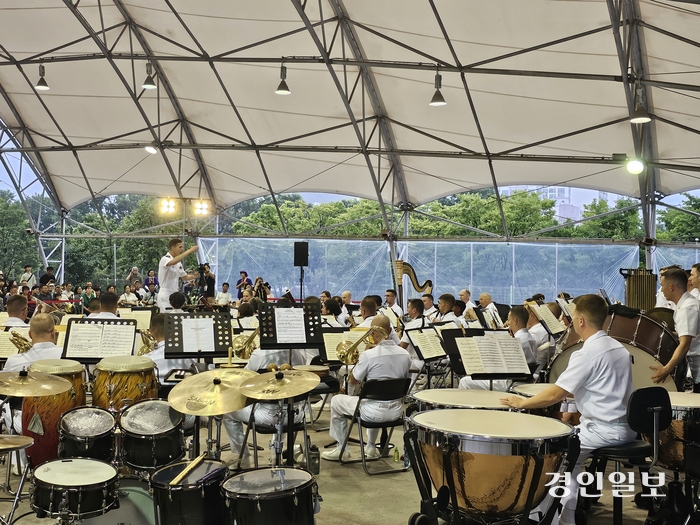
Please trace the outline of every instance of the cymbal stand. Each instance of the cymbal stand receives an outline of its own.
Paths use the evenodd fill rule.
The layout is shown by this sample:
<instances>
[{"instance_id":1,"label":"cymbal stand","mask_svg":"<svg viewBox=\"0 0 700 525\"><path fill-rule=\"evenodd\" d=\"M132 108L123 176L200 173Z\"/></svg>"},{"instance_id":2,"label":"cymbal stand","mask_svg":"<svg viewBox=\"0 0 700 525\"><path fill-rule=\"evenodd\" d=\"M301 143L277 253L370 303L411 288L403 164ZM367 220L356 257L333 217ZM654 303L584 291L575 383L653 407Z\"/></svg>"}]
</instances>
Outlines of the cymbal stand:
<instances>
[{"instance_id":1,"label":"cymbal stand","mask_svg":"<svg viewBox=\"0 0 700 525\"><path fill-rule=\"evenodd\" d=\"M11 477L12 456L13 452L19 469L21 464L20 454L20 450L11 450L7 452L6 462L7 460L6 479L0 488L12 496L19 495L21 501L21 495L22 485L21 483L16 493L12 491L10 483ZM12 396L8 396L0 402L0 428L4 423L4 418L2 415L6 404L8 405L10 425L7 432L11 435L17 435L13 422L14 418L14 411L11 405Z\"/></svg>"},{"instance_id":2,"label":"cymbal stand","mask_svg":"<svg viewBox=\"0 0 700 525\"><path fill-rule=\"evenodd\" d=\"M5 525L12 525L15 512L21 499L23 486L29 471L29 464L27 464L24 469L19 483L18 488L13 501L9 515L6 520L4 516L0 516L0 524Z\"/></svg>"},{"instance_id":3,"label":"cymbal stand","mask_svg":"<svg viewBox=\"0 0 700 525\"><path fill-rule=\"evenodd\" d=\"M222 416L214 416L209 418L207 426L208 430L207 449L207 458L219 461L221 456L221 434ZM213 424L216 423L216 439L212 438L213 430ZM214 453L212 449L215 444Z\"/></svg>"},{"instance_id":4,"label":"cymbal stand","mask_svg":"<svg viewBox=\"0 0 700 525\"><path fill-rule=\"evenodd\" d=\"M283 445L282 440L283 428L284 412L284 407L283 400L278 400L278 406L276 412L276 417L277 421L275 425L276 430L274 443L275 457L275 466L280 467L282 466L282 449Z\"/></svg>"}]
</instances>

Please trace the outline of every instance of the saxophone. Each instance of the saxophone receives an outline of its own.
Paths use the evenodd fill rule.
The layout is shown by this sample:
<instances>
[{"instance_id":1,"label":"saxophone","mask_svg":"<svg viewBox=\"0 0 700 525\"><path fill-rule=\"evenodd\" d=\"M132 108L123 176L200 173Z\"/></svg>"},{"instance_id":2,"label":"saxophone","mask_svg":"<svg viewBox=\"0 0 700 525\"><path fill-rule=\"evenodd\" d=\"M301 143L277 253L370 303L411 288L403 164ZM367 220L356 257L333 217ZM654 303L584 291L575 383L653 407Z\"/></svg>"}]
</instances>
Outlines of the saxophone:
<instances>
[{"instance_id":1,"label":"saxophone","mask_svg":"<svg viewBox=\"0 0 700 525\"><path fill-rule=\"evenodd\" d=\"M339 360L344 364L349 365L353 365L357 363L359 359L359 345L369 338L372 337L370 342L373 346L377 344L388 336L387 332L382 328L378 326L373 326L355 343L348 341L343 341L339 343L336 349L336 354ZM374 337L375 332L379 337Z\"/></svg>"},{"instance_id":2,"label":"saxophone","mask_svg":"<svg viewBox=\"0 0 700 525\"><path fill-rule=\"evenodd\" d=\"M137 355L139 356L147 354L153 351L153 350L157 344L156 340L150 332L150 330L144 329L139 331L142 339L142 344L137 351Z\"/></svg>"},{"instance_id":3,"label":"saxophone","mask_svg":"<svg viewBox=\"0 0 700 525\"><path fill-rule=\"evenodd\" d=\"M25 337L17 331L12 330L10 333L11 335L10 340L14 346L18 349L18 354L24 353L30 350L32 346L32 342Z\"/></svg>"}]
</instances>

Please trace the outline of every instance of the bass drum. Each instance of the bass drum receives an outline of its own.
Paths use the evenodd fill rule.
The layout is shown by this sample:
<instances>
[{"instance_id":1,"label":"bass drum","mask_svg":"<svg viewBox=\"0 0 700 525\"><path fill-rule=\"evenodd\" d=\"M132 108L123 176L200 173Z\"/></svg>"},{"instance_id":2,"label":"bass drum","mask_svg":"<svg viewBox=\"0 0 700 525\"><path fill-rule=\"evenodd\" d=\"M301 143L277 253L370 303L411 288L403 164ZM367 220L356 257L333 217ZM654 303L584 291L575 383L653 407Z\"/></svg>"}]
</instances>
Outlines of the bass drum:
<instances>
[{"instance_id":1,"label":"bass drum","mask_svg":"<svg viewBox=\"0 0 700 525\"><path fill-rule=\"evenodd\" d=\"M228 525L234 525L315 525L314 512L317 496L317 485L312 475L305 470L293 468L264 468L251 470L231 476L222 484L222 492L225 497L229 513Z\"/></svg>"},{"instance_id":2,"label":"bass drum","mask_svg":"<svg viewBox=\"0 0 700 525\"><path fill-rule=\"evenodd\" d=\"M152 474L150 482L156 517L156 525L203 525L224 523L226 516L226 510L225 501L220 491L220 486L228 471L227 467L222 462L210 460L203 460L179 482L171 486L171 482L191 463L187 462L180 462L160 468Z\"/></svg>"},{"instance_id":3,"label":"bass drum","mask_svg":"<svg viewBox=\"0 0 700 525\"><path fill-rule=\"evenodd\" d=\"M570 425L554 419L516 412L461 409L446 409L417 413L410 417L408 426L417 429L418 451L437 491L446 484L443 450L451 444L455 451L451 456L452 472L459 509L470 515L476 515L489 521L517 516L524 512L529 492L534 487L533 509L542 502L547 493L548 473L559 472L566 453L567 438L574 432ZM534 450L542 455L544 463L539 479L534 479L535 460L531 455Z\"/></svg>"},{"instance_id":4,"label":"bass drum","mask_svg":"<svg viewBox=\"0 0 700 525\"><path fill-rule=\"evenodd\" d=\"M611 337L623 344L632 356L633 362L632 368L634 385L635 389L656 385L651 380L652 371L649 366L662 366L669 362L678 343L677 339L673 335L664 325L640 313L632 318L614 314L608 315L602 329ZM577 335L570 335L568 331L567 342L563 346L561 352L557 353L550 364L548 376L548 381L553 384L567 367L572 353L580 349L583 345ZM676 372L666 378L664 382L658 385L663 387L672 392L678 391L678 384L682 384L685 374L686 368L685 365L676 368Z\"/></svg>"}]
</instances>

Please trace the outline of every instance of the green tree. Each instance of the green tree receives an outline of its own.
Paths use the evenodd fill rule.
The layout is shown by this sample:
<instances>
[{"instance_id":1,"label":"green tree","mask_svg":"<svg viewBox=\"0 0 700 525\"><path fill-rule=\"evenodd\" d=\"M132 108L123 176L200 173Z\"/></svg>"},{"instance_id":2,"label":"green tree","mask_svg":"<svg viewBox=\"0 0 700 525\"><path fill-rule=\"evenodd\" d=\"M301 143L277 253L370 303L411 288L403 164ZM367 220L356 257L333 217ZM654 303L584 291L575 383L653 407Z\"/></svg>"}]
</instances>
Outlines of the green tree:
<instances>
[{"instance_id":1,"label":"green tree","mask_svg":"<svg viewBox=\"0 0 700 525\"><path fill-rule=\"evenodd\" d=\"M18 279L25 264L31 264L35 270L39 265L39 259L36 241L32 235L27 235L25 231L30 225L24 208L11 191L4 190L0 192L0 268L6 277Z\"/></svg>"},{"instance_id":2,"label":"green tree","mask_svg":"<svg viewBox=\"0 0 700 525\"><path fill-rule=\"evenodd\" d=\"M661 227L657 234L658 240L677 241L693 241L700 236L700 217L695 216L679 210L668 208L659 210L659 222ZM684 193L684 200L679 207L696 213L700 213L700 198Z\"/></svg>"},{"instance_id":3,"label":"green tree","mask_svg":"<svg viewBox=\"0 0 700 525\"><path fill-rule=\"evenodd\" d=\"M605 216L582 223L573 229L572 236L581 238L598 239L631 240L643 238L643 229L638 208ZM619 199L613 208L608 205L607 201L594 199L590 204L584 206L583 218L595 216L616 209L622 209L636 203L636 201L629 199Z\"/></svg>"}]
</instances>

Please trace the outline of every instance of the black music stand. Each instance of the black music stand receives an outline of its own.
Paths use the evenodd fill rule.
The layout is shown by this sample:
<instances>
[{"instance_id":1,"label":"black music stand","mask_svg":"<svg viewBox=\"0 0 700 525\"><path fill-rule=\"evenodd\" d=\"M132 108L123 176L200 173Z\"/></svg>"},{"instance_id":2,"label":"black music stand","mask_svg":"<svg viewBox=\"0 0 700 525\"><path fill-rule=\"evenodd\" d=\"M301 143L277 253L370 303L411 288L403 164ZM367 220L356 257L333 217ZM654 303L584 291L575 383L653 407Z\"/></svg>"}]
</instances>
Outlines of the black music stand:
<instances>
[{"instance_id":1,"label":"black music stand","mask_svg":"<svg viewBox=\"0 0 700 525\"><path fill-rule=\"evenodd\" d=\"M295 304L285 308L279 308L271 303L260 304L259 316L260 336L260 347L259 351L289 349L290 358L288 363L292 364L292 349L321 349L325 349L322 330L322 319L320 311L320 305L307 303ZM287 399L287 406L288 423L287 466L294 466L293 450L294 444L294 416L293 399ZM288 324L289 320L283 320L283 310L296 309L303 309L303 316L300 316L303 326L299 326ZM280 332L288 327L289 331L285 333Z\"/></svg>"},{"instance_id":2,"label":"black music stand","mask_svg":"<svg viewBox=\"0 0 700 525\"><path fill-rule=\"evenodd\" d=\"M449 359L443 342L438 332L435 328L435 325L431 325L424 327L419 327L406 330L405 332L408 336L410 341L420 360L424 362L423 368L426 370L427 376L427 388L430 389L432 385L433 369L431 366L432 363L438 363L445 359ZM433 331L440 342L443 354L429 357L425 357L425 355L419 344L416 343L411 335L420 332L424 332L427 331ZM441 324L455 324L451 322ZM445 371L443 375L447 375ZM435 377L439 377L438 373Z\"/></svg>"},{"instance_id":3,"label":"black music stand","mask_svg":"<svg viewBox=\"0 0 700 525\"><path fill-rule=\"evenodd\" d=\"M93 318L85 317L83 318L71 318L69 321L64 342L62 356L63 359L72 359L84 364L96 364L105 356L97 355L102 347L99 341L91 341L90 355L82 352L74 353L76 349L71 348L70 341L71 335L76 334L79 329L77 325L93 325L102 327L102 332L107 328L124 327L124 331L130 331L131 345L124 344L123 350L117 349L109 354L114 355L132 355L137 323L135 319L107 318Z\"/></svg>"},{"instance_id":4,"label":"black music stand","mask_svg":"<svg viewBox=\"0 0 700 525\"><path fill-rule=\"evenodd\" d=\"M166 315L165 320L165 338L164 357L169 359L186 357L197 358L205 358L205 361L215 357L228 357L228 349L232 344L231 318L224 313L206 311L193 313ZM213 323L214 348L190 352L185 352L183 321L190 319L211 319Z\"/></svg>"}]
</instances>

